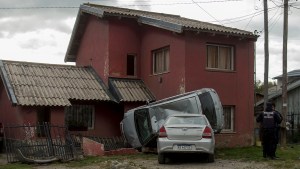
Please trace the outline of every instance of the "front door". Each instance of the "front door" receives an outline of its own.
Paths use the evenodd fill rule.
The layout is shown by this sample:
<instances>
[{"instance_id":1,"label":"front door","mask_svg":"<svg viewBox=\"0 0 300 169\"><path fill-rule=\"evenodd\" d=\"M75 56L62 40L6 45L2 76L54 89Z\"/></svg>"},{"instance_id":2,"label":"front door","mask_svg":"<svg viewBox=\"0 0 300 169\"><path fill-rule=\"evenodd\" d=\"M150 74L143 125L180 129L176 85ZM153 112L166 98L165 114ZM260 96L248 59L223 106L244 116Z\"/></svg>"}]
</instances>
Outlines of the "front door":
<instances>
[{"instance_id":1,"label":"front door","mask_svg":"<svg viewBox=\"0 0 300 169\"><path fill-rule=\"evenodd\" d=\"M43 137L47 136L48 127L47 129L48 124L50 121L50 108L48 107L40 107L37 112L37 123L38 121L37 127L37 131L39 136Z\"/></svg>"}]
</instances>

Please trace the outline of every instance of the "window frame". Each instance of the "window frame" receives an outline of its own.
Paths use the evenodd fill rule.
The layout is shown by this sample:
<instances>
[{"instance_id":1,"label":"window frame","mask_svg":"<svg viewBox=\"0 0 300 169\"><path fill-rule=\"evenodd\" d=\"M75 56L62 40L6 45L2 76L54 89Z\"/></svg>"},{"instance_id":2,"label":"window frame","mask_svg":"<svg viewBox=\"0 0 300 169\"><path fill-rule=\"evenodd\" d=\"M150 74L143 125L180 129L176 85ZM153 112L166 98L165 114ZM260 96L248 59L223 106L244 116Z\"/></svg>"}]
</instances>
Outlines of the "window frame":
<instances>
[{"instance_id":1,"label":"window frame","mask_svg":"<svg viewBox=\"0 0 300 169\"><path fill-rule=\"evenodd\" d=\"M224 121L224 128L222 130L223 133L234 132L235 122L235 106L229 105L223 105ZM229 113L231 117L230 118L231 123L230 124L230 128L225 128L226 120L228 118L224 117L227 115L225 115L225 111L224 109L226 108L230 108L230 113Z\"/></svg>"},{"instance_id":2,"label":"window frame","mask_svg":"<svg viewBox=\"0 0 300 169\"><path fill-rule=\"evenodd\" d=\"M126 70L126 75L132 77L136 77L136 71L137 73L136 67L137 69L136 62L136 58L137 60L136 54L130 53L128 53L126 59L126 67L127 65ZM133 58L133 63L134 61L133 66L133 68L129 68L128 65L129 67L128 59L129 61L129 56L132 56ZM133 75L129 75L128 73L128 69L133 69Z\"/></svg>"},{"instance_id":3,"label":"window frame","mask_svg":"<svg viewBox=\"0 0 300 169\"><path fill-rule=\"evenodd\" d=\"M76 118L71 118L73 119L71 120L76 119L75 123L78 125L74 125L75 129L77 127L83 127L77 124L82 123L78 120L80 119L80 114L78 114L83 112L79 112L78 109L82 109L84 107L89 107L91 110L91 112L87 112L87 113L91 114L86 116L88 117L86 117L88 121L86 126L88 130L94 129L95 123L95 106L93 105L85 105L75 104L70 107L65 107L65 122L69 127L69 121L70 121L69 117L71 116L75 116L73 115L76 114ZM70 110L71 107L76 109ZM71 113L71 115L68 115L68 113ZM89 123L89 122L91 119L91 122ZM88 125L90 124L91 123L91 125ZM88 118L92 118L90 119ZM70 126L72 126L71 124ZM72 112L73 111L75 112Z\"/></svg>"},{"instance_id":4,"label":"window frame","mask_svg":"<svg viewBox=\"0 0 300 169\"><path fill-rule=\"evenodd\" d=\"M206 68L211 70L215 70L230 71L235 71L235 52L234 54L235 49L234 46L230 45L225 45L209 43L206 46L206 52L207 50L206 59ZM220 51L221 46L223 48L229 48L230 54L230 63L229 68L221 68L220 64L221 60ZM209 64L209 51L209 47L217 47L217 65L219 66L213 67L210 65ZM211 57L213 57L214 56L210 56ZM225 64L226 66L226 63Z\"/></svg>"},{"instance_id":5,"label":"window frame","mask_svg":"<svg viewBox=\"0 0 300 169\"><path fill-rule=\"evenodd\" d=\"M168 73L170 69L170 47L168 46L164 47L158 49L152 50L151 54L152 56L152 73L153 75L157 75L161 74ZM164 65L163 68L165 70L156 70L159 68L156 68L156 61L158 61L158 59L156 58L161 51L162 53L164 62L160 64Z\"/></svg>"}]
</instances>

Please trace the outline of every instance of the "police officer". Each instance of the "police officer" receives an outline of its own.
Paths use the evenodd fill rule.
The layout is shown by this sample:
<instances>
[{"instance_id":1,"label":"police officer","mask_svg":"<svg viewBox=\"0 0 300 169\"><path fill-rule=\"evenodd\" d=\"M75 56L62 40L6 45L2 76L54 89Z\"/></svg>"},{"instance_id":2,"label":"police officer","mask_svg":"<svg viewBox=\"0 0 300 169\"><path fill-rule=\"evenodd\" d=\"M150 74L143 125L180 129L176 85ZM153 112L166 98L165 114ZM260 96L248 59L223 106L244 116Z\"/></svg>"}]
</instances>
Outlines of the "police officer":
<instances>
[{"instance_id":1,"label":"police officer","mask_svg":"<svg viewBox=\"0 0 300 169\"><path fill-rule=\"evenodd\" d=\"M280 112L275 109L275 103L272 103L272 106L274 113L278 114L279 118L279 123L275 123L275 128L276 126L275 131L275 137L276 135L274 148L275 156L277 159L278 157L276 157L276 155L277 144L279 144L280 136L280 123L282 122L283 118Z\"/></svg>"},{"instance_id":2,"label":"police officer","mask_svg":"<svg viewBox=\"0 0 300 169\"><path fill-rule=\"evenodd\" d=\"M275 151L274 147L276 146L276 131L277 123L281 123L279 122L281 121L279 115L273 111L272 103L268 102L267 101L265 111L259 114L256 119L257 122L261 123L262 136L263 154L264 158L268 157L272 159L275 159Z\"/></svg>"}]
</instances>

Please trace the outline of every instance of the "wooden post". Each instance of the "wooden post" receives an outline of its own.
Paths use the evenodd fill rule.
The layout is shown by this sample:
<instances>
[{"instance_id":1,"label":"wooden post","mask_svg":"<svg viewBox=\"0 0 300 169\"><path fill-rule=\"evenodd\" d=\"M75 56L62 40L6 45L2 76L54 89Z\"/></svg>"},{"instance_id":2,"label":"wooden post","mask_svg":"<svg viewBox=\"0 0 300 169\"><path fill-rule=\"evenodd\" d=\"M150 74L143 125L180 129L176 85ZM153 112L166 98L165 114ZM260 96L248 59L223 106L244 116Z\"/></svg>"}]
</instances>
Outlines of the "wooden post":
<instances>
[{"instance_id":1,"label":"wooden post","mask_svg":"<svg viewBox=\"0 0 300 169\"><path fill-rule=\"evenodd\" d=\"M288 0L284 0L284 16L283 35L283 62L282 60L283 65L283 69L282 84L282 112L283 119L282 123L283 131L281 137L281 144L282 146L286 146L286 126L287 108L287 68L287 47L288 29Z\"/></svg>"},{"instance_id":2,"label":"wooden post","mask_svg":"<svg viewBox=\"0 0 300 169\"><path fill-rule=\"evenodd\" d=\"M269 66L269 40L268 23L268 5L267 0L264 0L264 43L265 59L264 76L264 109L265 109L267 101L268 101L268 84Z\"/></svg>"}]
</instances>

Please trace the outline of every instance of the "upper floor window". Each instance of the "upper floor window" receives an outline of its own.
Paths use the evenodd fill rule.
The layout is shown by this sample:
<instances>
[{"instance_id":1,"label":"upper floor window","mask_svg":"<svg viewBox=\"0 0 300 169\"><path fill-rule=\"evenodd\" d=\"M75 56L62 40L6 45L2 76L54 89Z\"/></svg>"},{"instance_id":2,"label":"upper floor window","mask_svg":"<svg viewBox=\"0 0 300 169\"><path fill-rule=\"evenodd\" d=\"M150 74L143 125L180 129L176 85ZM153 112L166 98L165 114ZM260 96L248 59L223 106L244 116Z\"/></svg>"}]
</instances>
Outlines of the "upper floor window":
<instances>
[{"instance_id":1,"label":"upper floor window","mask_svg":"<svg viewBox=\"0 0 300 169\"><path fill-rule=\"evenodd\" d=\"M136 74L136 56L132 54L128 54L127 57L127 75L130 76L135 76Z\"/></svg>"},{"instance_id":2,"label":"upper floor window","mask_svg":"<svg viewBox=\"0 0 300 169\"><path fill-rule=\"evenodd\" d=\"M224 70L234 70L234 60L233 51L233 47L229 46L217 45L208 44L210 45L207 45L207 68L217 69Z\"/></svg>"},{"instance_id":3,"label":"upper floor window","mask_svg":"<svg viewBox=\"0 0 300 169\"><path fill-rule=\"evenodd\" d=\"M153 74L157 74L164 73L169 71L169 56L170 50L169 52L169 47L165 47L157 50L152 51L152 56L153 70Z\"/></svg>"},{"instance_id":4,"label":"upper floor window","mask_svg":"<svg viewBox=\"0 0 300 169\"><path fill-rule=\"evenodd\" d=\"M234 130L234 106L223 106L224 120L224 126L222 131L227 132L233 132Z\"/></svg>"}]
</instances>

